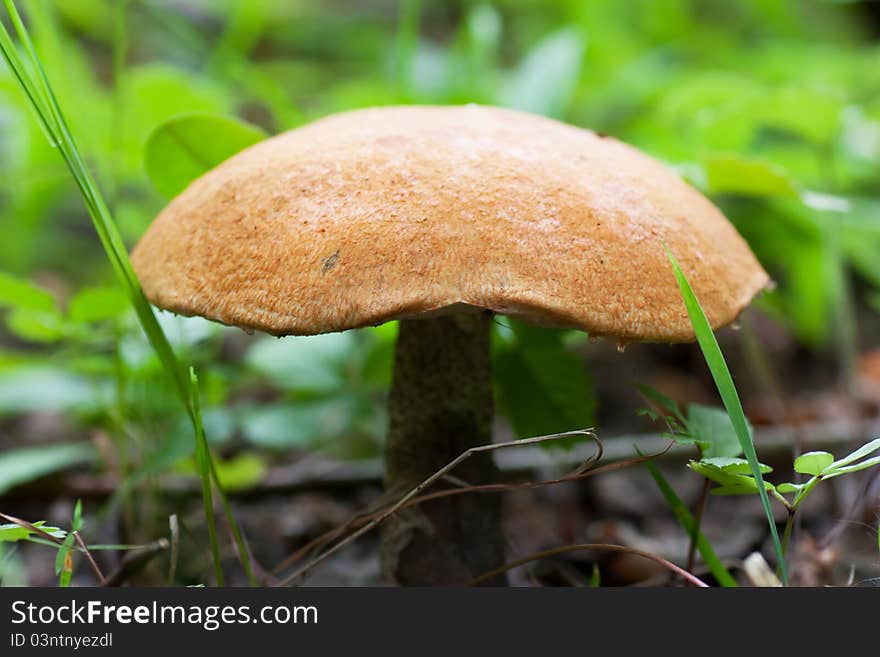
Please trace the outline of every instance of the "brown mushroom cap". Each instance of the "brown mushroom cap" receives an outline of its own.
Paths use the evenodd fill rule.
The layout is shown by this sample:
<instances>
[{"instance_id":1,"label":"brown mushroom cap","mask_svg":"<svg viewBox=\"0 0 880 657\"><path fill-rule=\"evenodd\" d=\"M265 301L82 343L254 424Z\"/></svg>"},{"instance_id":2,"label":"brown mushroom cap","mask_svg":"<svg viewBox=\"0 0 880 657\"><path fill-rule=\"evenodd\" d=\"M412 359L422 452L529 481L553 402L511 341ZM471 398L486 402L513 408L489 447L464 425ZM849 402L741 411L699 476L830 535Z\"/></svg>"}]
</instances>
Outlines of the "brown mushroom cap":
<instances>
[{"instance_id":1,"label":"brown mushroom cap","mask_svg":"<svg viewBox=\"0 0 880 657\"><path fill-rule=\"evenodd\" d=\"M770 280L747 245L716 207L664 166L627 145L583 129L525 113L480 106L442 107L413 106L366 109L335 115L269 139L243 151L196 180L164 209L135 248L131 258L148 298L161 308L279 335L331 332L432 313L487 309L543 325L577 328L626 340L687 341L694 337L663 243L677 256L714 328L730 322Z\"/></svg>"}]
</instances>

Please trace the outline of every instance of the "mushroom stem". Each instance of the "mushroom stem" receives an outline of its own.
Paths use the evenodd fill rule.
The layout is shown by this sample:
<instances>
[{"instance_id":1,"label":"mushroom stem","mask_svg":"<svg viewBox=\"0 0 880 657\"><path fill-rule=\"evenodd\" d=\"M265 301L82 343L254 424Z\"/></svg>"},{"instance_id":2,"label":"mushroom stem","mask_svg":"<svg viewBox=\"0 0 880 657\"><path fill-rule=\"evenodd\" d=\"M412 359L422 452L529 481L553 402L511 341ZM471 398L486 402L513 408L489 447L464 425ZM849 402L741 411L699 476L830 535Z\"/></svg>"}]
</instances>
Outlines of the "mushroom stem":
<instances>
[{"instance_id":1,"label":"mushroom stem","mask_svg":"<svg viewBox=\"0 0 880 657\"><path fill-rule=\"evenodd\" d=\"M389 399L390 426L386 451L386 490L403 493L430 476L469 448L490 443L493 405L490 358L491 312L480 312L401 321L396 348L393 382ZM452 496L432 501L405 510L388 519L382 531L382 571L387 580L402 585L452 585L465 583L505 562L504 541L500 525L501 507L498 496L473 494ZM497 481L497 470L489 454L475 454L458 467L452 475L472 485ZM503 576L487 583L500 585L507 583Z\"/></svg>"}]
</instances>

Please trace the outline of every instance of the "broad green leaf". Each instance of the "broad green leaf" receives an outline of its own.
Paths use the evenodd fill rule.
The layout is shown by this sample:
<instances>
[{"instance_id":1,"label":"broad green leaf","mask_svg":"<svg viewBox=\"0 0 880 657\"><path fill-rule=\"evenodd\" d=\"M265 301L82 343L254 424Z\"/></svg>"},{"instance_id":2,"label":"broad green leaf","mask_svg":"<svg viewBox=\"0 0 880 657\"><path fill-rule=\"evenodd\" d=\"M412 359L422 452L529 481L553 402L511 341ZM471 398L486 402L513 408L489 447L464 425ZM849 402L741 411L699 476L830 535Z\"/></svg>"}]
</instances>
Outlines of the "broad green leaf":
<instances>
[{"instance_id":1,"label":"broad green leaf","mask_svg":"<svg viewBox=\"0 0 880 657\"><path fill-rule=\"evenodd\" d=\"M252 487L261 481L267 470L267 466L264 459L257 452L245 452L228 459L218 459L215 463L218 478L226 491L236 491L245 490Z\"/></svg>"},{"instance_id":2,"label":"broad green leaf","mask_svg":"<svg viewBox=\"0 0 880 657\"><path fill-rule=\"evenodd\" d=\"M62 444L8 449L0 454L0 496L16 486L27 483L54 472L76 465L92 462L96 457L93 447L85 442L77 444Z\"/></svg>"},{"instance_id":3,"label":"broad green leaf","mask_svg":"<svg viewBox=\"0 0 880 657\"><path fill-rule=\"evenodd\" d=\"M46 290L28 281L0 272L0 308L18 309L49 313L55 311L56 305L54 296Z\"/></svg>"},{"instance_id":4,"label":"broad green leaf","mask_svg":"<svg viewBox=\"0 0 880 657\"><path fill-rule=\"evenodd\" d=\"M52 343L62 339L66 333L66 326L63 318L56 310L40 311L24 308L19 308L12 311L7 318L7 326L11 333L24 340L33 342Z\"/></svg>"},{"instance_id":5,"label":"broad green leaf","mask_svg":"<svg viewBox=\"0 0 880 657\"><path fill-rule=\"evenodd\" d=\"M169 198L176 196L194 180L238 152L264 139L267 135L261 128L231 117L205 114L190 114L172 118L157 128L150 136L145 147L145 168L153 184L159 192Z\"/></svg>"},{"instance_id":6,"label":"broad green leaf","mask_svg":"<svg viewBox=\"0 0 880 657\"><path fill-rule=\"evenodd\" d=\"M767 520L773 543L783 584L787 584L787 570L781 543L766 488L752 438L750 426L746 418L734 383L710 324L674 254L664 245L695 333L697 340L732 423L750 466L753 477L758 482L758 490Z\"/></svg>"},{"instance_id":7,"label":"broad green leaf","mask_svg":"<svg viewBox=\"0 0 880 657\"><path fill-rule=\"evenodd\" d=\"M794 470L800 474L816 475L820 474L833 463L834 459L833 455L827 452L821 451L816 451L803 454L796 459L794 463Z\"/></svg>"},{"instance_id":8,"label":"broad green leaf","mask_svg":"<svg viewBox=\"0 0 880 657\"><path fill-rule=\"evenodd\" d=\"M708 192L714 194L733 194L749 196L776 196L798 198L798 187L783 169L766 161L745 158L737 155L719 155L706 159L703 164Z\"/></svg>"},{"instance_id":9,"label":"broad green leaf","mask_svg":"<svg viewBox=\"0 0 880 657\"><path fill-rule=\"evenodd\" d=\"M178 116L199 113L222 115L231 111L233 98L229 91L216 81L194 71L164 63L151 63L127 67L118 100L123 110L119 118L121 135L120 154L123 171L132 176L143 171L145 145L156 127Z\"/></svg>"},{"instance_id":10,"label":"broad green leaf","mask_svg":"<svg viewBox=\"0 0 880 657\"><path fill-rule=\"evenodd\" d=\"M547 36L534 47L514 71L501 92L498 101L499 105L534 113L557 117L564 113L571 101L579 79L585 46L585 37L578 29L567 27Z\"/></svg>"},{"instance_id":11,"label":"broad green leaf","mask_svg":"<svg viewBox=\"0 0 880 657\"><path fill-rule=\"evenodd\" d=\"M350 398L340 396L328 399L312 400L299 400L281 405L262 406L247 409L241 413L241 424L244 437L251 443L265 448L286 449L293 447L305 448L326 443L341 436L352 427L355 409Z\"/></svg>"},{"instance_id":12,"label":"broad green leaf","mask_svg":"<svg viewBox=\"0 0 880 657\"><path fill-rule=\"evenodd\" d=\"M729 486L722 486L712 489L711 494L724 496L739 495L752 495L759 491L753 477L744 477L747 482ZM774 486L769 482L764 481L764 485L765 491L770 491L774 490Z\"/></svg>"},{"instance_id":13,"label":"broad green leaf","mask_svg":"<svg viewBox=\"0 0 880 657\"><path fill-rule=\"evenodd\" d=\"M701 448L701 454L704 459L715 457L737 457L743 452L733 425L728 415L723 409L696 404L689 404L688 409L687 426L690 434Z\"/></svg>"},{"instance_id":14,"label":"broad green leaf","mask_svg":"<svg viewBox=\"0 0 880 657\"><path fill-rule=\"evenodd\" d=\"M594 426L596 402L593 386L582 360L564 346L561 332L537 328L510 320L516 339L496 352L493 365L495 383L499 392L499 400L504 413L511 422L517 435L524 436L543 435ZM579 439L567 443L554 441L553 446L569 446Z\"/></svg>"},{"instance_id":15,"label":"broad green leaf","mask_svg":"<svg viewBox=\"0 0 880 657\"><path fill-rule=\"evenodd\" d=\"M755 101L761 105L755 109L757 114L764 125L796 134L806 140L822 144L828 143L836 136L841 126L841 116L844 106L840 98L826 91L801 85L787 85L779 88Z\"/></svg>"},{"instance_id":16,"label":"broad green leaf","mask_svg":"<svg viewBox=\"0 0 880 657\"><path fill-rule=\"evenodd\" d=\"M66 372L62 370L43 367L19 367L0 371L0 415L13 413L38 412L87 411L100 407L102 386L92 384L89 380Z\"/></svg>"},{"instance_id":17,"label":"broad green leaf","mask_svg":"<svg viewBox=\"0 0 880 657\"><path fill-rule=\"evenodd\" d=\"M93 287L82 289L72 298L68 307L68 315L71 321L79 323L90 323L110 320L119 317L128 311L130 307L129 300L118 287Z\"/></svg>"}]
</instances>

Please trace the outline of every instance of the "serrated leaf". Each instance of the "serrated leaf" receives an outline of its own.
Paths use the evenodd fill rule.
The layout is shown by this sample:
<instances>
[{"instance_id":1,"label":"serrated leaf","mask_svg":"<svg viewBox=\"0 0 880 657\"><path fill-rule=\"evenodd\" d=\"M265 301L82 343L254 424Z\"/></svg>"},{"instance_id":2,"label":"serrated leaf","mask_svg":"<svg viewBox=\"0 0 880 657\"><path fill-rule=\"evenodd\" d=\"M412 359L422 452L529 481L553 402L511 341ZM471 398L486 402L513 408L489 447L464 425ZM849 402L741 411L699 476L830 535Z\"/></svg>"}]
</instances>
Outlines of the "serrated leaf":
<instances>
[{"instance_id":1,"label":"serrated leaf","mask_svg":"<svg viewBox=\"0 0 880 657\"><path fill-rule=\"evenodd\" d=\"M169 198L174 197L186 188L191 182L238 152L266 138L266 132L259 127L231 117L207 114L189 114L172 118L155 129L148 139L145 148L145 167L150 180L159 192Z\"/></svg>"},{"instance_id":2,"label":"serrated leaf","mask_svg":"<svg viewBox=\"0 0 880 657\"><path fill-rule=\"evenodd\" d=\"M701 459L700 463L717 467L728 473L747 475L751 475L750 463L745 459L734 457L707 457ZM760 472L764 474L772 472L772 468L765 464L759 463Z\"/></svg>"},{"instance_id":3,"label":"serrated leaf","mask_svg":"<svg viewBox=\"0 0 880 657\"><path fill-rule=\"evenodd\" d=\"M812 475L819 475L824 470L833 463L834 459L833 455L827 452L821 451L815 451L803 454L796 459L794 463L794 469L797 473Z\"/></svg>"}]
</instances>

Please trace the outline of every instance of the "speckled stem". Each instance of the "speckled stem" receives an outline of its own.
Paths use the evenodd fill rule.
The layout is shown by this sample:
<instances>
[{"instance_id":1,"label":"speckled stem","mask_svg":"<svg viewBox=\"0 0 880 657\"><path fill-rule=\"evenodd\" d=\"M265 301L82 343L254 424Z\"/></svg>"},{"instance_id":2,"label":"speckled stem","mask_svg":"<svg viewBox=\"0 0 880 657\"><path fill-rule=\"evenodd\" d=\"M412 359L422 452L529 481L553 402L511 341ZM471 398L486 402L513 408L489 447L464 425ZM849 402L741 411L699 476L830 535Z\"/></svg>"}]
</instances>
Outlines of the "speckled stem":
<instances>
[{"instance_id":1,"label":"speckled stem","mask_svg":"<svg viewBox=\"0 0 880 657\"><path fill-rule=\"evenodd\" d=\"M490 443L493 406L490 359L491 313L459 314L442 317L401 321L396 350L394 378L389 400L390 427L386 451L386 489L402 494L425 479L469 448ZM388 519L383 527L381 552L383 573L387 581L403 585L460 585L505 563L504 540L500 525L501 501L497 495L475 493L452 496L408 508ZM472 485L497 481L497 470L488 454L477 454L464 461L451 475ZM498 585L507 583L503 576L488 583Z\"/></svg>"}]
</instances>

